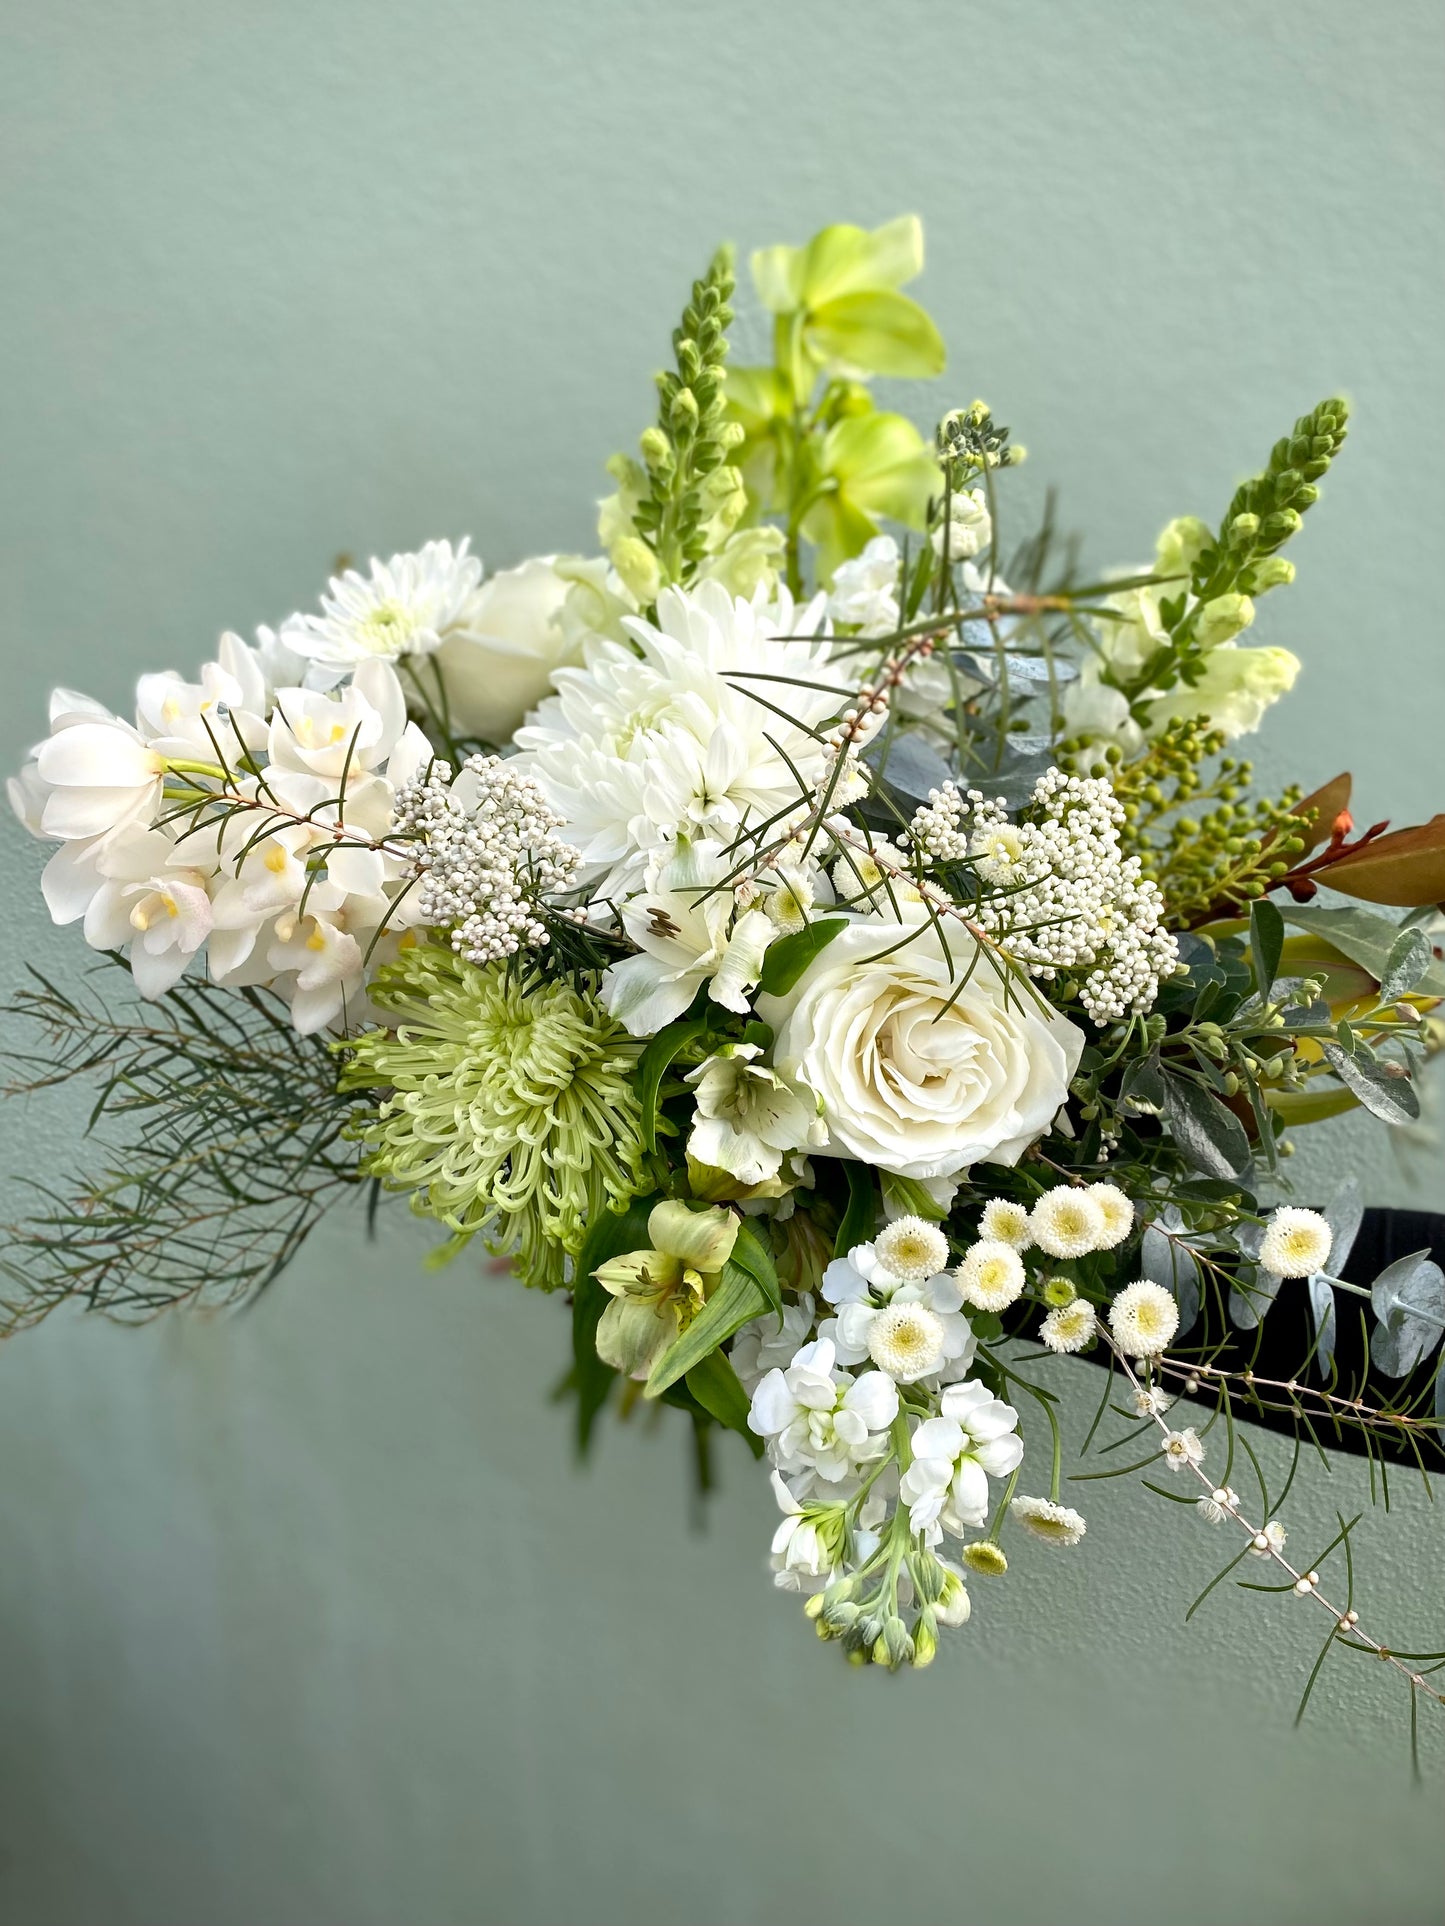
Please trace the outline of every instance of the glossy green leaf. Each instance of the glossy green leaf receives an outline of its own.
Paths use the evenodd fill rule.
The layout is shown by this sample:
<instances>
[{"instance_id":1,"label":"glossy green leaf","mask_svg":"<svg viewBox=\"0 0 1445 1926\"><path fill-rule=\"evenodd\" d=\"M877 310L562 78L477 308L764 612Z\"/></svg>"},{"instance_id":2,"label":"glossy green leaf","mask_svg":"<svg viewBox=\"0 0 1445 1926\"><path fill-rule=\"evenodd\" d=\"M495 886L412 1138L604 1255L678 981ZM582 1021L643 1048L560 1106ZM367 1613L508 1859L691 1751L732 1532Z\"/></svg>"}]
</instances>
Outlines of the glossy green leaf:
<instances>
[{"instance_id":1,"label":"glossy green leaf","mask_svg":"<svg viewBox=\"0 0 1445 1926\"><path fill-rule=\"evenodd\" d=\"M721 1283L694 1320L661 1355L648 1378L645 1394L651 1400L689 1372L745 1323L769 1310L769 1299L757 1279L731 1258L723 1269Z\"/></svg>"},{"instance_id":2,"label":"glossy green leaf","mask_svg":"<svg viewBox=\"0 0 1445 1926\"><path fill-rule=\"evenodd\" d=\"M1250 951L1256 986L1262 998L1266 998L1277 975L1284 942L1284 921L1279 909L1267 899L1259 899L1252 904L1250 916Z\"/></svg>"},{"instance_id":3,"label":"glossy green leaf","mask_svg":"<svg viewBox=\"0 0 1445 1926\"><path fill-rule=\"evenodd\" d=\"M747 1421L750 1408L750 1399L728 1358L721 1350L715 1350L687 1373L684 1382L691 1395L720 1424L744 1437L757 1457L763 1454L763 1440L749 1429Z\"/></svg>"},{"instance_id":4,"label":"glossy green leaf","mask_svg":"<svg viewBox=\"0 0 1445 1926\"><path fill-rule=\"evenodd\" d=\"M858 1244L870 1241L873 1237L877 1218L877 1200L871 1171L864 1164L848 1161L841 1165L848 1184L849 1200L835 1239L834 1257L843 1257Z\"/></svg>"},{"instance_id":5,"label":"glossy green leaf","mask_svg":"<svg viewBox=\"0 0 1445 1926\"><path fill-rule=\"evenodd\" d=\"M705 1015L679 1018L654 1035L638 1062L637 1074L642 1133L645 1147L649 1152L656 1150L657 1103L662 1079L680 1052L709 1028L709 1018Z\"/></svg>"},{"instance_id":6,"label":"glossy green leaf","mask_svg":"<svg viewBox=\"0 0 1445 1926\"><path fill-rule=\"evenodd\" d=\"M823 918L774 941L768 948L758 986L760 994L781 995L792 989L814 959L847 926L848 918Z\"/></svg>"},{"instance_id":7,"label":"glossy green leaf","mask_svg":"<svg viewBox=\"0 0 1445 1926\"><path fill-rule=\"evenodd\" d=\"M743 1218L739 1225L730 1260L750 1276L762 1292L769 1308L780 1318L782 1312L781 1289L772 1255L747 1220Z\"/></svg>"}]
</instances>

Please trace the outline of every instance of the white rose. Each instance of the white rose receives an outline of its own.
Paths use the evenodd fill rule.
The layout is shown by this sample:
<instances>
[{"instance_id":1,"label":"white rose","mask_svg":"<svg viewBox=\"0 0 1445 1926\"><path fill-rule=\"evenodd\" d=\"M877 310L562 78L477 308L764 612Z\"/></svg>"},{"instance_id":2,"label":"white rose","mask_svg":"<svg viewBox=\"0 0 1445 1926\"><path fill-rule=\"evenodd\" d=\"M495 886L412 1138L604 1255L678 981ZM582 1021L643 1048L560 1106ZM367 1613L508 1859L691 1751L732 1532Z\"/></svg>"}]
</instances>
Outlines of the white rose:
<instances>
[{"instance_id":1,"label":"white rose","mask_svg":"<svg viewBox=\"0 0 1445 1926\"><path fill-rule=\"evenodd\" d=\"M900 948L901 925L884 917L856 920L829 943L786 995L757 997L758 1013L775 1029L774 1065L818 1097L829 1133L829 1150L897 1175L923 1180L957 1173L977 1161L1011 1164L1047 1130L1064 1101L1085 1040L1082 1031L1062 1016L1043 1008L1026 987L1013 985L1006 997L1002 973L986 954L974 958L974 944L961 926L948 930L949 966L935 926L923 921Z\"/></svg>"},{"instance_id":2,"label":"white rose","mask_svg":"<svg viewBox=\"0 0 1445 1926\"><path fill-rule=\"evenodd\" d=\"M565 629L560 616L571 583L558 572L555 557L537 557L485 580L469 605L466 632L449 636L433 657L443 676L455 730L501 744L511 737L529 711L550 692L552 671L577 657L579 638Z\"/></svg>"}]
</instances>

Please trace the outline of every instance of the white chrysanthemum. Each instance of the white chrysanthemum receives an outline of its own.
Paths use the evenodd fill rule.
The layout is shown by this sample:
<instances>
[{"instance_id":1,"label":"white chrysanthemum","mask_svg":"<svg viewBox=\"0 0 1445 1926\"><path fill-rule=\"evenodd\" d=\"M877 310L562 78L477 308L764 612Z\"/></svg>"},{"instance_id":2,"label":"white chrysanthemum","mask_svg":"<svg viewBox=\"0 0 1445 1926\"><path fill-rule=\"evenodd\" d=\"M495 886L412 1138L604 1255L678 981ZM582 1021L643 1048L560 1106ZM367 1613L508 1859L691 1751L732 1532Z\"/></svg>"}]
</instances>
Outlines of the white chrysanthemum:
<instances>
[{"instance_id":1,"label":"white chrysanthemum","mask_svg":"<svg viewBox=\"0 0 1445 1926\"><path fill-rule=\"evenodd\" d=\"M368 578L351 569L332 579L321 601L321 615L295 614L281 626L280 641L295 652L341 673L372 657L393 660L403 656L434 653L449 638L470 633L473 604L481 585L482 565L463 540L455 549L449 541L430 541L418 552L394 555L387 563L373 557Z\"/></svg>"},{"instance_id":2,"label":"white chrysanthemum","mask_svg":"<svg viewBox=\"0 0 1445 1926\"><path fill-rule=\"evenodd\" d=\"M1076 1546L1086 1533L1086 1520L1076 1510L1047 1499L1020 1495L1012 1500L1009 1507L1011 1516L1034 1536L1047 1543L1065 1546Z\"/></svg>"},{"instance_id":3,"label":"white chrysanthemum","mask_svg":"<svg viewBox=\"0 0 1445 1926\"><path fill-rule=\"evenodd\" d=\"M1264 1234L1259 1251L1259 1264L1262 1269L1284 1278L1303 1278L1323 1269L1329 1260L1332 1244L1332 1232L1326 1220L1317 1212L1299 1207L1280 1207L1274 1211Z\"/></svg>"},{"instance_id":4,"label":"white chrysanthemum","mask_svg":"<svg viewBox=\"0 0 1445 1926\"><path fill-rule=\"evenodd\" d=\"M945 1360L945 1329L940 1317L921 1303L896 1300L877 1312L870 1320L867 1333L868 1352L875 1364L896 1382L912 1383L939 1370Z\"/></svg>"},{"instance_id":5,"label":"white chrysanthemum","mask_svg":"<svg viewBox=\"0 0 1445 1926\"><path fill-rule=\"evenodd\" d=\"M1030 1215L1030 1229L1034 1242L1048 1254L1061 1259L1077 1258L1099 1248L1104 1226L1103 1211L1088 1190L1062 1185L1047 1192L1037 1200Z\"/></svg>"},{"instance_id":6,"label":"white chrysanthemum","mask_svg":"<svg viewBox=\"0 0 1445 1926\"><path fill-rule=\"evenodd\" d=\"M1097 1183L1088 1187L1087 1193L1098 1206L1103 1220L1103 1230L1096 1248L1103 1250L1115 1248L1127 1238L1133 1227L1135 1216L1134 1205L1119 1187L1110 1183Z\"/></svg>"},{"instance_id":7,"label":"white chrysanthemum","mask_svg":"<svg viewBox=\"0 0 1445 1926\"><path fill-rule=\"evenodd\" d=\"M1163 1287L1145 1278L1129 1285L1114 1298L1109 1311L1109 1321L1117 1342L1126 1355L1138 1358L1155 1356L1164 1350L1179 1328L1179 1310L1175 1298Z\"/></svg>"},{"instance_id":8,"label":"white chrysanthemum","mask_svg":"<svg viewBox=\"0 0 1445 1926\"><path fill-rule=\"evenodd\" d=\"M1005 1199L992 1199L986 1205L980 1219L979 1234L981 1240L1008 1244L1020 1252L1029 1249L1033 1242L1029 1211L1022 1203Z\"/></svg>"},{"instance_id":9,"label":"white chrysanthemum","mask_svg":"<svg viewBox=\"0 0 1445 1926\"><path fill-rule=\"evenodd\" d=\"M1021 1295L1026 1281L1024 1266L1018 1252L1011 1244L981 1239L970 1247L955 1272L956 1282L965 1301L979 1309L994 1312L1004 1310Z\"/></svg>"},{"instance_id":10,"label":"white chrysanthemum","mask_svg":"<svg viewBox=\"0 0 1445 1926\"><path fill-rule=\"evenodd\" d=\"M629 618L630 644L601 639L589 643L585 666L559 669L553 677L557 692L515 736L528 768L565 821L567 839L582 850L585 877L603 894L621 898L639 887L648 863L677 840L712 836L731 848L741 827L769 820L806 801L797 783L816 784L825 772L825 747L811 732L834 716L837 694L777 682L778 677L837 682L827 671L831 645L824 636L809 642L778 637L816 635L824 616L822 597L798 612L785 592L774 606L734 599L717 583L705 582L692 591L664 590L658 600L658 626Z\"/></svg>"},{"instance_id":11,"label":"white chrysanthemum","mask_svg":"<svg viewBox=\"0 0 1445 1926\"><path fill-rule=\"evenodd\" d=\"M1238 1494L1226 1485L1215 1489L1212 1493L1200 1497L1197 1501L1197 1509L1211 1524L1219 1524L1237 1508L1239 1503Z\"/></svg>"},{"instance_id":12,"label":"white chrysanthemum","mask_svg":"<svg viewBox=\"0 0 1445 1926\"><path fill-rule=\"evenodd\" d=\"M1166 1432L1159 1448L1171 1471L1180 1471L1201 1465L1204 1455L1203 1443L1193 1428Z\"/></svg>"},{"instance_id":13,"label":"white chrysanthemum","mask_svg":"<svg viewBox=\"0 0 1445 1926\"><path fill-rule=\"evenodd\" d=\"M1069 1304L1050 1311L1041 1324L1038 1334L1040 1341L1053 1351L1060 1354L1076 1353L1084 1349L1096 1336L1097 1316L1094 1306L1086 1299L1076 1298Z\"/></svg>"},{"instance_id":14,"label":"white chrysanthemum","mask_svg":"<svg viewBox=\"0 0 1445 1926\"><path fill-rule=\"evenodd\" d=\"M936 1275L946 1267L949 1254L947 1238L936 1226L917 1216L909 1215L894 1219L876 1238L874 1247L877 1255L894 1275L907 1282L921 1282Z\"/></svg>"}]
</instances>

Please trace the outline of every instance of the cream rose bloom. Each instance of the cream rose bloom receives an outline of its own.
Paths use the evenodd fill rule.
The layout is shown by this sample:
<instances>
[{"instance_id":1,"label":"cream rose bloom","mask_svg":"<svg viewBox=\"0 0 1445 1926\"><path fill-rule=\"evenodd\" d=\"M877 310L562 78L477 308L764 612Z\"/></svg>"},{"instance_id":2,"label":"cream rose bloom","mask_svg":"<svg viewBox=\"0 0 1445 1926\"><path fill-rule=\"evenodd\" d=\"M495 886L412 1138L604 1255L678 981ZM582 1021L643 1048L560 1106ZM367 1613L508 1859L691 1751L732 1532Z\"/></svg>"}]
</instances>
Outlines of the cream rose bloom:
<instances>
[{"instance_id":1,"label":"cream rose bloom","mask_svg":"<svg viewBox=\"0 0 1445 1926\"><path fill-rule=\"evenodd\" d=\"M954 1175L976 1162L1014 1163L1048 1128L1064 1102L1086 1038L1080 1029L1018 987L1006 998L1002 974L987 955L977 957L965 988L954 998L959 977L974 959L972 941L961 927L948 935L951 969L934 926L925 920L900 948L901 925L885 917L856 920L825 947L789 993L756 998L758 1014L775 1029L774 1066L818 1099L829 1134L828 1150L898 1175L923 1180Z\"/></svg>"},{"instance_id":2,"label":"cream rose bloom","mask_svg":"<svg viewBox=\"0 0 1445 1926\"><path fill-rule=\"evenodd\" d=\"M499 744L507 741L527 715L551 690L552 671L579 657L581 637L563 619L563 608L572 579L558 570L557 557L539 557L493 575L481 585L469 606L466 631L447 638L433 657L443 676L455 729Z\"/></svg>"}]
</instances>

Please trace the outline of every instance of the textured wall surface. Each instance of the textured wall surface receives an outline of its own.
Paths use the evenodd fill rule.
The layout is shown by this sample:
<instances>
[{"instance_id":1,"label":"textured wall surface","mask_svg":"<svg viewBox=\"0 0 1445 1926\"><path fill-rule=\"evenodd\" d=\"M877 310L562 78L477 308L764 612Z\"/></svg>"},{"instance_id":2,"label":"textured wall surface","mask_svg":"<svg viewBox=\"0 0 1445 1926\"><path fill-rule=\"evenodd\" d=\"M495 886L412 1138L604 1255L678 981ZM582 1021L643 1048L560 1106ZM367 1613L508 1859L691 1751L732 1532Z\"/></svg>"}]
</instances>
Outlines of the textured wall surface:
<instances>
[{"instance_id":1,"label":"textured wall surface","mask_svg":"<svg viewBox=\"0 0 1445 1926\"><path fill-rule=\"evenodd\" d=\"M685 283L723 234L747 246L916 208L929 228L924 295L954 349L949 401L984 393L1031 448L1027 498L1053 480L1101 566L1141 558L1170 513L1211 514L1297 411L1337 387L1357 404L1351 445L1298 547L1299 585L1264 607L1258 637L1296 648L1308 673L1258 743L1264 769L1313 783L1351 765L1364 815L1415 819L1440 807L1438 594L1445 39L1441 0L1264 10L1240 4L759 4L194 4L5 0L0 93L0 449L4 761L38 731L46 685L63 679L121 707L141 668L196 663L222 628L272 620L315 595L331 557L470 532L489 562L586 542L604 457L636 433ZM1404 1700L1358 1660L1329 1671L1301 1731L1289 1719L1318 1634L1308 1607L1222 1588L1187 1631L1180 1621L1223 1543L1193 1517L1122 1484L1082 1486L1091 1532L1076 1555L1023 1554L924 1678L854 1677L818 1648L760 1571L773 1501L739 1448L703 1533L691 1532L679 1437L614 1433L583 1474L545 1397L564 1352L563 1311L465 1267L424 1276L421 1231L397 1218L373 1247L337 1223L253 1315L125 1332L72 1319L7 1346L0 1362L0 1908L16 1926L249 1921L748 1926L909 1916L1003 1922L1433 1922L1441 1917L1440 1730L1425 1734L1430 1790L1409 1785ZM1419 1490L1402 1486L1395 1516L1362 1527L1361 1608L1402 1646L1439 1638L1445 1531ZM37 912L38 851L13 827L0 837L0 972L80 956ZM6 1106L0 1168L48 1180L79 1157L80 1108L59 1100ZM1310 1181L1361 1164L1376 1202L1438 1198L1439 1171L1402 1172L1381 1142L1338 1125L1319 1134ZM1289 1512L1303 1543L1364 1495L1355 1460Z\"/></svg>"}]
</instances>

